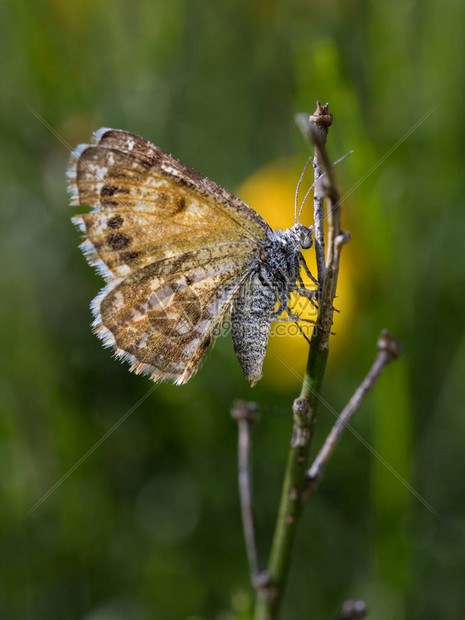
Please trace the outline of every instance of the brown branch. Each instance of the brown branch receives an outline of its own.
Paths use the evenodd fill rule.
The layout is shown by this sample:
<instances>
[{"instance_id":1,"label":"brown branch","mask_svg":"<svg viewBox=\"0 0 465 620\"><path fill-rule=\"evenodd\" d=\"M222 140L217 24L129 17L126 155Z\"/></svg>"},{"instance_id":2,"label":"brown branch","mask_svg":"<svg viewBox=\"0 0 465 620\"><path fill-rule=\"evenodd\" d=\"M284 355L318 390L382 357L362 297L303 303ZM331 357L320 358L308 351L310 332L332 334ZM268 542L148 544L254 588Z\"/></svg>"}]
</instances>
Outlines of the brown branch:
<instances>
[{"instance_id":1,"label":"brown branch","mask_svg":"<svg viewBox=\"0 0 465 620\"><path fill-rule=\"evenodd\" d=\"M324 216L324 202L325 194L322 190L322 184L320 180L324 173L324 168L321 156L320 149L316 148L313 163L315 184L314 195L314 231L316 259L318 272L319 290L321 292L324 282L326 269L325 264ZM329 128L333 121L333 115L328 113L329 104L322 105L318 100L316 112L309 118L310 123L309 127L310 135L314 144L315 142L314 134L318 135L318 139L321 144L325 145ZM332 180L334 184L334 177Z\"/></svg>"},{"instance_id":2,"label":"brown branch","mask_svg":"<svg viewBox=\"0 0 465 620\"><path fill-rule=\"evenodd\" d=\"M322 162L318 150L315 150L313 162L315 186L314 193L314 240L319 286L319 290L321 293L325 275L325 251L324 228L324 202L325 194L323 190L322 185L319 181L323 174ZM329 128L333 121L333 116L328 111L329 104L322 105L318 100L316 112L310 117L304 114L300 114L296 115L295 120L305 137L310 143L314 144L313 132L318 134L320 142L325 145Z\"/></svg>"},{"instance_id":3,"label":"brown branch","mask_svg":"<svg viewBox=\"0 0 465 620\"><path fill-rule=\"evenodd\" d=\"M316 191L326 197L327 204L328 236L325 278L319 304L320 310L318 318L318 324L321 331L321 338L319 344L320 351L327 348L332 325L334 308L333 303L335 297L340 263L340 257L342 246L350 240L350 233L341 230L340 224L341 218L340 198L332 168L325 146L326 135L321 126L314 122L309 124L310 136L313 142L319 169L325 173L317 179ZM327 113L326 105L323 111ZM329 116L323 113L323 117Z\"/></svg>"},{"instance_id":4,"label":"brown branch","mask_svg":"<svg viewBox=\"0 0 465 620\"><path fill-rule=\"evenodd\" d=\"M231 411L231 416L237 421L238 427L238 445L239 489L244 536L252 583L258 587L262 581L260 569L260 564L258 550L255 533L252 500L251 464L250 460L251 444L251 432L253 428L258 421L258 416L256 413L256 404L242 401L236 401Z\"/></svg>"},{"instance_id":5,"label":"brown branch","mask_svg":"<svg viewBox=\"0 0 465 620\"><path fill-rule=\"evenodd\" d=\"M374 386L376 382L389 363L398 358L401 353L401 344L391 336L387 330L383 330L377 342L378 352L373 364L363 381L354 393L352 397L341 413L338 417L317 456L307 473L308 488L307 489L306 498L317 489L322 478L326 466L341 438L344 431L349 425L354 415Z\"/></svg>"}]
</instances>

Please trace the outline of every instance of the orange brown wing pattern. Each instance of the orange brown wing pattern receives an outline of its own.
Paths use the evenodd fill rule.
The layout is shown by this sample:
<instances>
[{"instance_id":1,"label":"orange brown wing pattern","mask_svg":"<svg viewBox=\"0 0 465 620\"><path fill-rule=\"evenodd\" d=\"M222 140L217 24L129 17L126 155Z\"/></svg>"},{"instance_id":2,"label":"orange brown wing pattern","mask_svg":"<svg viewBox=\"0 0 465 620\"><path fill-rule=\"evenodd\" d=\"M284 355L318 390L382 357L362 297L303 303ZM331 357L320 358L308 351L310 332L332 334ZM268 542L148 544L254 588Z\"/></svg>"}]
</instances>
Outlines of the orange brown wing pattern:
<instances>
[{"instance_id":1,"label":"orange brown wing pattern","mask_svg":"<svg viewBox=\"0 0 465 620\"><path fill-rule=\"evenodd\" d=\"M68 174L71 205L88 205L94 209L89 213L75 216L72 221L86 234L82 248L89 262L97 267L108 283L92 303L94 329L105 345L115 348L116 356L130 361L132 371L150 374L153 380L173 379L176 383L185 383L198 368L217 327L230 307L233 296L250 273L259 253L259 242L266 238L270 229L261 217L236 197L151 143L129 132L102 128L96 133L93 145L79 145L73 153Z\"/></svg>"},{"instance_id":2,"label":"orange brown wing pattern","mask_svg":"<svg viewBox=\"0 0 465 620\"><path fill-rule=\"evenodd\" d=\"M71 205L88 205L94 208L92 212L74 217L73 221L82 229L86 236L83 249L90 263L97 266L106 279L125 276L135 269L141 268L152 262L198 248L217 245L226 242L244 246L244 252L251 251L259 240L265 238L270 229L264 220L244 203L209 179L184 164L158 147L132 133L113 129L102 129L95 133L95 145L80 145L73 153L68 173Z\"/></svg>"},{"instance_id":3,"label":"orange brown wing pattern","mask_svg":"<svg viewBox=\"0 0 465 620\"><path fill-rule=\"evenodd\" d=\"M240 261L235 254L225 254L220 247L217 251L208 248L184 254L182 258L172 257L146 266L124 279L109 284L93 302L94 330L103 341L105 346L112 346L115 350L116 357L129 361L133 372L149 374L154 381L171 379L178 384L185 383L198 369L226 313L230 307L232 298L248 274L245 255Z\"/></svg>"}]
</instances>

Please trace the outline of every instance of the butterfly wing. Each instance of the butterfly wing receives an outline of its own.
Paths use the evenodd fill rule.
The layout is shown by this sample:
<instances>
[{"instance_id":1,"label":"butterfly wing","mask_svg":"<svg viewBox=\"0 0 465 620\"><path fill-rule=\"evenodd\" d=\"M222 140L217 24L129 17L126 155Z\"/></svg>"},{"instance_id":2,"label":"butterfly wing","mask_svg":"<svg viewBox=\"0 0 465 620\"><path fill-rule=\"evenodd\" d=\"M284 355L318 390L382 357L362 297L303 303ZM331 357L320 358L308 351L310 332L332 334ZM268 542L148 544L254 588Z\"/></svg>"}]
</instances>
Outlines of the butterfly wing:
<instances>
[{"instance_id":1,"label":"butterfly wing","mask_svg":"<svg viewBox=\"0 0 465 620\"><path fill-rule=\"evenodd\" d=\"M246 257L241 262L234 253L227 255L221 250L205 249L183 254L182 258L173 257L150 264L123 279L109 284L93 302L94 329L105 345L114 347L116 356L130 361L132 372L150 374L154 381L170 379L179 384L185 383L198 369L242 281L248 277Z\"/></svg>"},{"instance_id":2,"label":"butterfly wing","mask_svg":"<svg viewBox=\"0 0 465 620\"><path fill-rule=\"evenodd\" d=\"M94 134L94 144L78 146L72 154L68 175L72 205L88 205L94 208L92 212L77 216L72 220L87 234L83 249L90 263L96 266L106 279L124 276L155 261L195 249L226 243L253 247L271 231L268 224L253 210L232 194L153 144L130 132L102 128Z\"/></svg>"},{"instance_id":3,"label":"butterfly wing","mask_svg":"<svg viewBox=\"0 0 465 620\"><path fill-rule=\"evenodd\" d=\"M94 329L106 346L113 346L117 356L131 361L131 370L150 374L154 380L171 379L178 383L185 383L197 369L238 288L250 274L256 256L260 249L259 242L266 238L270 229L261 217L236 197L146 140L128 132L102 128L95 135L94 144L80 146L73 152L68 174L72 205L90 205L94 211L73 217L73 221L86 235L81 247L92 265L96 266L108 283L93 302Z\"/></svg>"}]
</instances>

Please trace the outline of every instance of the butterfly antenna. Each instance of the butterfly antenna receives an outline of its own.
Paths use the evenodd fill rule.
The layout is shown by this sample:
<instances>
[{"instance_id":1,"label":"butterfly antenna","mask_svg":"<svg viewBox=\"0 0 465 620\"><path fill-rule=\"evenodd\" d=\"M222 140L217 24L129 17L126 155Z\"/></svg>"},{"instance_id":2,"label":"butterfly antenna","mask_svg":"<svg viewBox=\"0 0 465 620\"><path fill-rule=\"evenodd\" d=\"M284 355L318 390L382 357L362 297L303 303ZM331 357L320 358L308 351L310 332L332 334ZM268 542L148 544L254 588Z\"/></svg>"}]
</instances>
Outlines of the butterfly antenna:
<instances>
[{"instance_id":1,"label":"butterfly antenna","mask_svg":"<svg viewBox=\"0 0 465 620\"><path fill-rule=\"evenodd\" d=\"M311 191L314 187L315 185L315 181L309 188L306 193L303 200L299 210L298 215L296 222L300 223L300 219L303 208L308 197Z\"/></svg>"},{"instance_id":2,"label":"butterfly antenna","mask_svg":"<svg viewBox=\"0 0 465 620\"><path fill-rule=\"evenodd\" d=\"M344 160L349 156L353 154L354 152L355 151L351 150L331 164L331 168L335 166Z\"/></svg>"},{"instance_id":3,"label":"butterfly antenna","mask_svg":"<svg viewBox=\"0 0 465 620\"><path fill-rule=\"evenodd\" d=\"M294 223L297 223L298 200L298 198L301 184L303 180L303 178L312 158L310 155L304 167L297 184L295 196L295 204Z\"/></svg>"},{"instance_id":4,"label":"butterfly antenna","mask_svg":"<svg viewBox=\"0 0 465 620\"><path fill-rule=\"evenodd\" d=\"M309 188L304 198L299 211L297 221L295 218L295 222L300 222L301 212L302 214L303 207L307 199L309 194L313 187L314 187L315 183L313 183ZM332 168L344 160L355 151L351 150L330 165ZM324 176L324 172L320 177L320 179ZM297 205L297 193L296 195L296 207ZM307 167L309 162L307 162ZM300 180L299 183L298 188L300 184ZM305 168L304 171L305 173Z\"/></svg>"}]
</instances>

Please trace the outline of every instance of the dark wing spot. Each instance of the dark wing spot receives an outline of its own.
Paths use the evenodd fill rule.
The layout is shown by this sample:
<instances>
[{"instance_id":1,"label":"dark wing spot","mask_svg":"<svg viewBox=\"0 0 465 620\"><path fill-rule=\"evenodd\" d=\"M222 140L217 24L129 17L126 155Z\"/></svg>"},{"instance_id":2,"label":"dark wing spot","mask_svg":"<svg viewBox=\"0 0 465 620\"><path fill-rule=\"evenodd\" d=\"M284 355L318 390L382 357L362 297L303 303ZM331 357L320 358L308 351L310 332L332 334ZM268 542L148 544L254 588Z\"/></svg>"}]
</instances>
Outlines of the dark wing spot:
<instances>
[{"instance_id":1,"label":"dark wing spot","mask_svg":"<svg viewBox=\"0 0 465 620\"><path fill-rule=\"evenodd\" d=\"M182 211L186 208L186 200L184 196L182 196L176 201L175 205L175 209L174 214L176 214Z\"/></svg>"},{"instance_id":2,"label":"dark wing spot","mask_svg":"<svg viewBox=\"0 0 465 620\"><path fill-rule=\"evenodd\" d=\"M169 215L172 216L177 214L181 212L186 209L187 203L186 197L179 193L174 193L171 195L171 199L169 203Z\"/></svg>"},{"instance_id":3,"label":"dark wing spot","mask_svg":"<svg viewBox=\"0 0 465 620\"><path fill-rule=\"evenodd\" d=\"M101 190L100 195L101 193L101 197L106 197L113 196L117 191L118 193L118 187L108 185L104 185Z\"/></svg>"},{"instance_id":4,"label":"dark wing spot","mask_svg":"<svg viewBox=\"0 0 465 620\"><path fill-rule=\"evenodd\" d=\"M113 199L108 199L111 197L118 191L118 187L108 185L104 185L102 188L100 193L102 205L106 207L113 207L118 206L118 201Z\"/></svg>"},{"instance_id":5,"label":"dark wing spot","mask_svg":"<svg viewBox=\"0 0 465 620\"><path fill-rule=\"evenodd\" d=\"M121 260L124 262L129 262L135 259L139 256L140 253L136 251L125 251L127 252L122 252L120 255Z\"/></svg>"},{"instance_id":6,"label":"dark wing spot","mask_svg":"<svg viewBox=\"0 0 465 620\"><path fill-rule=\"evenodd\" d=\"M118 200L118 196L115 196L115 194L129 194L129 189L110 185L104 185L101 190L100 194L102 206L110 208L118 206L120 204L124 204L124 201L121 199ZM115 197L112 200L111 197Z\"/></svg>"},{"instance_id":7,"label":"dark wing spot","mask_svg":"<svg viewBox=\"0 0 465 620\"><path fill-rule=\"evenodd\" d=\"M131 237L125 234L121 233L111 233L106 238L107 242L109 243L113 250L118 251L125 249L132 241Z\"/></svg>"},{"instance_id":8,"label":"dark wing spot","mask_svg":"<svg viewBox=\"0 0 465 620\"><path fill-rule=\"evenodd\" d=\"M108 220L107 225L108 227L113 229L117 229L121 227L124 221L123 217L120 215L115 215Z\"/></svg>"}]
</instances>

